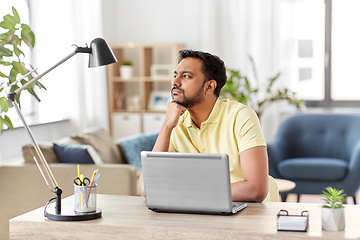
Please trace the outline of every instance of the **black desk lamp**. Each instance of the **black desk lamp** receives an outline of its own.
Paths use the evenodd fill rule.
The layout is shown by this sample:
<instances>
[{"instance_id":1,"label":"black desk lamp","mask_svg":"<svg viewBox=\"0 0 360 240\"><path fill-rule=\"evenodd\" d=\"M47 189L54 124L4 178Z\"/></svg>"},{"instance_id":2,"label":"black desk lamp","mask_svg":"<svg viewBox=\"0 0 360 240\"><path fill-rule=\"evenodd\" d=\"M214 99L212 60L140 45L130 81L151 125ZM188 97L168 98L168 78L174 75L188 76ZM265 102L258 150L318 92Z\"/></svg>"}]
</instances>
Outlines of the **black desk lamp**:
<instances>
[{"instance_id":1,"label":"black desk lamp","mask_svg":"<svg viewBox=\"0 0 360 240\"><path fill-rule=\"evenodd\" d=\"M59 188L55 178L40 148L36 142L15 100L15 96L28 87L35 83L41 78L48 73L72 57L78 53L89 53L89 62L88 67L95 67L107 65L118 61L104 39L100 38L96 38L90 43L90 47L76 47L75 51L41 74L31 80L19 88L7 95L7 98L11 100L14 105L18 115L24 126L34 146L36 152L42 164L40 164L34 155L34 159L47 185L49 186L50 190L56 194L56 198L50 199L48 203L55 199L56 203L54 209L47 209L47 203L44 212L45 216L51 220L68 221L77 221L95 219L101 217L101 210L97 209L94 213L76 213L73 211L69 210L65 213L62 213L61 206L61 198L62 190Z\"/></svg>"}]
</instances>

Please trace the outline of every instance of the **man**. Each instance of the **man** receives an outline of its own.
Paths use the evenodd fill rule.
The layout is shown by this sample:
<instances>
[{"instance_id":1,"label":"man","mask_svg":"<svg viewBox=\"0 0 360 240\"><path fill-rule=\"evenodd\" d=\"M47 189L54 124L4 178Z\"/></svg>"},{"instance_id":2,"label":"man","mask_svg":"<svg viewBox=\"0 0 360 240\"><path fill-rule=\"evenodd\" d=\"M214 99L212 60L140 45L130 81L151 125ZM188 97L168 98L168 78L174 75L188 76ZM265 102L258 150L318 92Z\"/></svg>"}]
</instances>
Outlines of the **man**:
<instances>
[{"instance_id":1,"label":"man","mask_svg":"<svg viewBox=\"0 0 360 240\"><path fill-rule=\"evenodd\" d=\"M262 202L268 194L268 162L266 144L258 118L252 109L238 102L227 100L218 100L220 92L226 81L226 69L222 60L216 56L204 52L188 50L181 50L179 54L179 64L174 73L171 92L173 101L168 103L166 117L154 147L152 151L192 152L207 153L225 153L229 155L232 201ZM139 179L144 196L144 186L142 172Z\"/></svg>"}]
</instances>

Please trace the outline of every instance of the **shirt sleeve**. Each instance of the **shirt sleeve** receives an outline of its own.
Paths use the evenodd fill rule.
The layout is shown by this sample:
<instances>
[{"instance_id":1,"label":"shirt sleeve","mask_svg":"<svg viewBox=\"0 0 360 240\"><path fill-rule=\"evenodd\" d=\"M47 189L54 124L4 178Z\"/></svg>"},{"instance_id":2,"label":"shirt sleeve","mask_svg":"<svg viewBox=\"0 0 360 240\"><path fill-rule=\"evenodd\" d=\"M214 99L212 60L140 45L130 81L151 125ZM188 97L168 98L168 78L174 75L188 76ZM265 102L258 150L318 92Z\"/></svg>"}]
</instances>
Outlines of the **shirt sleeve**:
<instances>
[{"instance_id":1,"label":"shirt sleeve","mask_svg":"<svg viewBox=\"0 0 360 240\"><path fill-rule=\"evenodd\" d=\"M172 137L173 139L173 133L172 131L170 138L170 142L168 152L177 152L175 148L174 143Z\"/></svg>"},{"instance_id":2,"label":"shirt sleeve","mask_svg":"<svg viewBox=\"0 0 360 240\"><path fill-rule=\"evenodd\" d=\"M247 107L239 111L236 122L236 136L238 143L239 149L239 153L250 148L258 146L266 146L266 141L264 137L260 123L258 118L254 110L249 107Z\"/></svg>"}]
</instances>

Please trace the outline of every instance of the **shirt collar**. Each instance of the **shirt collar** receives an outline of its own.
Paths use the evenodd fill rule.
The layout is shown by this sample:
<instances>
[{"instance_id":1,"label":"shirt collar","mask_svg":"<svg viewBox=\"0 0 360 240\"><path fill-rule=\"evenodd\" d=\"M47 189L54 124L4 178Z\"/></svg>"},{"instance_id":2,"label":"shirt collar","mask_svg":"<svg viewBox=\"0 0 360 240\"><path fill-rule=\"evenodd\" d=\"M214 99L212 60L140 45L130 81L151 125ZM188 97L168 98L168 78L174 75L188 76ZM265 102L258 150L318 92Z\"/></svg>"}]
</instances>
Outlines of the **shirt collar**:
<instances>
[{"instance_id":1,"label":"shirt collar","mask_svg":"<svg viewBox=\"0 0 360 240\"><path fill-rule=\"evenodd\" d=\"M202 125L207 124L213 124L217 123L220 115L222 101L221 101L218 99L217 99L213 108L210 114L208 119L202 123ZM192 121L190 113L188 111L185 113L183 125L184 126L188 128L191 127L195 127L194 123Z\"/></svg>"}]
</instances>

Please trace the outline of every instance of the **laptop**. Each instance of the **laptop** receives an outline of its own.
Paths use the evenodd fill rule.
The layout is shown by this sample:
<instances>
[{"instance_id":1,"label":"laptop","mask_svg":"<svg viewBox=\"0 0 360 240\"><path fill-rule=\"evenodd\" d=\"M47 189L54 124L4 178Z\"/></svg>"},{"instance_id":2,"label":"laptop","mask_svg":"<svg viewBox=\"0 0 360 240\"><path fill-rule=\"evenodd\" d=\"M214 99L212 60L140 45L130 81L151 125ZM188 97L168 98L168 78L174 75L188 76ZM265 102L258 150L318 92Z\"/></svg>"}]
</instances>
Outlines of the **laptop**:
<instances>
[{"instance_id":1,"label":"laptop","mask_svg":"<svg viewBox=\"0 0 360 240\"><path fill-rule=\"evenodd\" d=\"M216 214L233 214L245 208L248 204L244 202L232 202L228 154L183 153L142 151L141 155L144 183L146 202L146 206L151 210L158 212L191 213Z\"/></svg>"}]
</instances>

